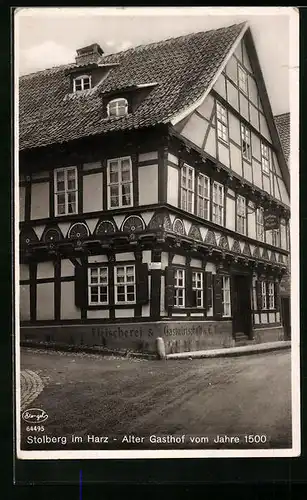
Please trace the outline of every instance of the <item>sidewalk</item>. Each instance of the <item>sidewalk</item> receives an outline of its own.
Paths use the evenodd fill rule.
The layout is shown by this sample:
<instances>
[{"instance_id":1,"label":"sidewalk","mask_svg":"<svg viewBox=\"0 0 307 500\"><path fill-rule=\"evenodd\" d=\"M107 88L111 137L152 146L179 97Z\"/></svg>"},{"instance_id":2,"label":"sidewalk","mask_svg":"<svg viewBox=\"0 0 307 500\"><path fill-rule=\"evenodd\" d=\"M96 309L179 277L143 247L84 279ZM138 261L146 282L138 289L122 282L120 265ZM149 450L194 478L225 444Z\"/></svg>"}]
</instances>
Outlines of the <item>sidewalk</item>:
<instances>
[{"instance_id":1,"label":"sidewalk","mask_svg":"<svg viewBox=\"0 0 307 500\"><path fill-rule=\"evenodd\" d=\"M256 354L262 352L266 352L284 349L288 349L292 346L290 341L278 341L276 342L270 342L266 343L227 348L207 350L176 353L166 355L166 359L185 359L208 358L234 356Z\"/></svg>"}]
</instances>

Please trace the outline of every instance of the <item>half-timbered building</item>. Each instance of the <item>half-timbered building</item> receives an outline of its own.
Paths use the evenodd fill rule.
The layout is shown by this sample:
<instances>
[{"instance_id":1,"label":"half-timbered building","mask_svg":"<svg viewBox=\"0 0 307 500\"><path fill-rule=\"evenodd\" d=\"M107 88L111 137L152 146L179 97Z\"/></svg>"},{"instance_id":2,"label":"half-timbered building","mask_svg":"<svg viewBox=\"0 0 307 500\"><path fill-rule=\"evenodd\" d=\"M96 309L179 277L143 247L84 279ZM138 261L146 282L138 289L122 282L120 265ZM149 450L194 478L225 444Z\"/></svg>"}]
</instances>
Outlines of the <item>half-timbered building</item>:
<instances>
[{"instance_id":1,"label":"half-timbered building","mask_svg":"<svg viewBox=\"0 0 307 500\"><path fill-rule=\"evenodd\" d=\"M93 345L153 352L157 337L163 337L167 352L223 347L250 342L263 342L283 339L279 284L286 269L289 252L289 172L274 119L251 31L247 22L215 30L187 35L106 55L98 44L78 49L75 63L33 73L20 78L19 91L20 305L21 339L59 343Z\"/></svg>"}]
</instances>

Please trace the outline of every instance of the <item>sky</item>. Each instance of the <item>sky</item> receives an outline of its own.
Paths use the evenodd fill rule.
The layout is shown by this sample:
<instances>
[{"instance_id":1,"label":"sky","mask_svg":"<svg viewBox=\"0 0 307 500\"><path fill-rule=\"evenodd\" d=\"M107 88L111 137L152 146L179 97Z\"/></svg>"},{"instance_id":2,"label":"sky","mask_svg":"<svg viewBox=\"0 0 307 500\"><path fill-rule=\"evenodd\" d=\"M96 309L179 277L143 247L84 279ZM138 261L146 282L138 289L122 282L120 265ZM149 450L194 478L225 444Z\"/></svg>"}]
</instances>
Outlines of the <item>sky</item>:
<instances>
[{"instance_id":1,"label":"sky","mask_svg":"<svg viewBox=\"0 0 307 500\"><path fill-rule=\"evenodd\" d=\"M169 8L165 7L159 8L46 8L18 8L15 17L15 59L20 75L62 64L74 62L77 49L95 42L99 43L106 54L112 53L145 43L149 43L194 32L209 30L245 21L249 22L251 28L271 103L274 115L289 111L289 67L291 63L289 59L290 19L297 16L296 9L287 7L271 8L270 7L254 8L219 7L215 8Z\"/></svg>"}]
</instances>

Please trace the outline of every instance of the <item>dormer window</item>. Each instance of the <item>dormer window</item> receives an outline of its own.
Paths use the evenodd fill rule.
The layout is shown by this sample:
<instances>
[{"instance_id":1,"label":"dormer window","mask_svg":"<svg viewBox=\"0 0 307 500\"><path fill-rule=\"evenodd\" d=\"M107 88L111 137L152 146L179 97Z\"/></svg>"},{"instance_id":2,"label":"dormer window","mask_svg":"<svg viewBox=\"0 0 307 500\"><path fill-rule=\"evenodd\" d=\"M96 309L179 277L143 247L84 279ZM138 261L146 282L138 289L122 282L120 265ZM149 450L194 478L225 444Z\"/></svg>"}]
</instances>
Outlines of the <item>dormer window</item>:
<instances>
[{"instance_id":1,"label":"dormer window","mask_svg":"<svg viewBox=\"0 0 307 500\"><path fill-rule=\"evenodd\" d=\"M109 117L119 117L124 116L128 114L128 101L124 98L117 98L119 99L114 99L109 102L107 106L107 112Z\"/></svg>"},{"instance_id":2,"label":"dormer window","mask_svg":"<svg viewBox=\"0 0 307 500\"><path fill-rule=\"evenodd\" d=\"M90 89L91 87L91 76L87 75L82 75L75 78L74 77L73 84L73 91L76 92Z\"/></svg>"}]
</instances>

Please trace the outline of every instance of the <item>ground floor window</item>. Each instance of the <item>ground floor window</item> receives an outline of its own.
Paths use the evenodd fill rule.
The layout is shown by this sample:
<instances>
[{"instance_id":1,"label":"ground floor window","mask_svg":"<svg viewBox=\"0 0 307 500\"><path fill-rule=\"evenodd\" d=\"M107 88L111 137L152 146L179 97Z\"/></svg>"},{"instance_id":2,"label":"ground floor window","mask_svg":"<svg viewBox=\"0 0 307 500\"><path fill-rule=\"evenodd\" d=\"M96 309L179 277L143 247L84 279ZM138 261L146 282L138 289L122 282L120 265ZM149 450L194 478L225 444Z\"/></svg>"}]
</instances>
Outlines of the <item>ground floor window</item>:
<instances>
[{"instance_id":1,"label":"ground floor window","mask_svg":"<svg viewBox=\"0 0 307 500\"><path fill-rule=\"evenodd\" d=\"M222 298L223 310L222 308L223 313L223 317L227 317L231 316L231 305L230 284L230 277L228 276L223 276L222 279Z\"/></svg>"},{"instance_id":2,"label":"ground floor window","mask_svg":"<svg viewBox=\"0 0 307 500\"><path fill-rule=\"evenodd\" d=\"M122 265L114 267L114 279L115 301L116 304L126 304L135 303L136 299L136 288L135 269L135 265Z\"/></svg>"},{"instance_id":3,"label":"ground floor window","mask_svg":"<svg viewBox=\"0 0 307 500\"><path fill-rule=\"evenodd\" d=\"M274 282L269 282L268 285L268 295L269 305L269 309L275 309L275 286Z\"/></svg>"},{"instance_id":4,"label":"ground floor window","mask_svg":"<svg viewBox=\"0 0 307 500\"><path fill-rule=\"evenodd\" d=\"M202 272L194 271L196 272L192 272L192 291L193 303L192 305L196 307L201 308L203 307L203 274Z\"/></svg>"},{"instance_id":5,"label":"ground floor window","mask_svg":"<svg viewBox=\"0 0 307 500\"><path fill-rule=\"evenodd\" d=\"M267 283L263 281L261 284L261 308L263 309L267 309Z\"/></svg>"},{"instance_id":6,"label":"ground floor window","mask_svg":"<svg viewBox=\"0 0 307 500\"><path fill-rule=\"evenodd\" d=\"M88 292L89 300L89 304L92 305L100 305L100 304L104 305L108 304L108 267L92 267L88 269L88 284L89 294Z\"/></svg>"},{"instance_id":7,"label":"ground floor window","mask_svg":"<svg viewBox=\"0 0 307 500\"><path fill-rule=\"evenodd\" d=\"M182 269L177 269L175 270L174 279L174 305L177 307L185 307L185 271Z\"/></svg>"}]
</instances>

